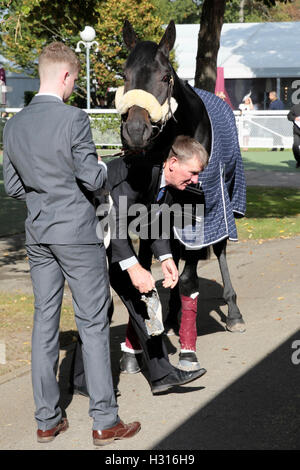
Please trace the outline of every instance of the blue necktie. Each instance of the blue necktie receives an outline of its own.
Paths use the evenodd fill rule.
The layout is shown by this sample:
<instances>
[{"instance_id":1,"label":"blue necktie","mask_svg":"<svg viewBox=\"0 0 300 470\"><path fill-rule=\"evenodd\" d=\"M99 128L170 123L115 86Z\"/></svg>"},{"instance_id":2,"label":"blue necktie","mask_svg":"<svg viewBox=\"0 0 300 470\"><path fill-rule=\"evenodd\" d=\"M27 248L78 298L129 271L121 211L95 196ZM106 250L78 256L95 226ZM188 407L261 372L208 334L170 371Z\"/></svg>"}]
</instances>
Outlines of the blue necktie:
<instances>
[{"instance_id":1,"label":"blue necktie","mask_svg":"<svg viewBox=\"0 0 300 470\"><path fill-rule=\"evenodd\" d=\"M162 199L164 195L166 190L166 186L162 187L161 187L156 200L158 202Z\"/></svg>"}]
</instances>

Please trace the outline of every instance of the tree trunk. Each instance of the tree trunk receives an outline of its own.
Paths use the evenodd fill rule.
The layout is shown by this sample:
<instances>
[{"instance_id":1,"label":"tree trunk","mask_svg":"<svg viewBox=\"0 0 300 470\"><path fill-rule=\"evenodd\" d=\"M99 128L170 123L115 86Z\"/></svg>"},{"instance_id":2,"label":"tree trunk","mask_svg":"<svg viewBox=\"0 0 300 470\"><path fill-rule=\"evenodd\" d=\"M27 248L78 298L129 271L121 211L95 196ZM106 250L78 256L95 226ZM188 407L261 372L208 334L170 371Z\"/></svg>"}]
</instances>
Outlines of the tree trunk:
<instances>
[{"instance_id":1,"label":"tree trunk","mask_svg":"<svg viewBox=\"0 0 300 470\"><path fill-rule=\"evenodd\" d=\"M201 25L198 37L198 47L196 61L195 86L197 87L214 93L217 73L217 57L220 45L220 38L223 22L226 3L226 0L204 0L201 17Z\"/></svg>"},{"instance_id":2,"label":"tree trunk","mask_svg":"<svg viewBox=\"0 0 300 470\"><path fill-rule=\"evenodd\" d=\"M241 0L240 3L239 17L239 21L240 23L244 23L244 14L245 0Z\"/></svg>"}]
</instances>

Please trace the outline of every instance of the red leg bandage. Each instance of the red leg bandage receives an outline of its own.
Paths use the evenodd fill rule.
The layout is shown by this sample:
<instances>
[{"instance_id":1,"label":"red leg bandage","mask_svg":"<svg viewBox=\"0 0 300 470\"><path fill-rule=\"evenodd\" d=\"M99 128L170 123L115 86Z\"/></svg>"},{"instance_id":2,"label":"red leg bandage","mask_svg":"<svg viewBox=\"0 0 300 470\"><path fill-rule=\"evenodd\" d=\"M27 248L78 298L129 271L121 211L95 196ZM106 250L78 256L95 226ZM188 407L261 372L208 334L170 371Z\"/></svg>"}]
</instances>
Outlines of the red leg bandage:
<instances>
[{"instance_id":1,"label":"red leg bandage","mask_svg":"<svg viewBox=\"0 0 300 470\"><path fill-rule=\"evenodd\" d=\"M142 349L138 338L136 333L134 329L130 317L127 325L126 336L125 346L129 348L134 350L138 350Z\"/></svg>"},{"instance_id":2,"label":"red leg bandage","mask_svg":"<svg viewBox=\"0 0 300 470\"><path fill-rule=\"evenodd\" d=\"M196 351L197 329L196 323L197 309L197 303L198 295L195 299L181 295L182 314L180 327L179 334L181 349L186 349Z\"/></svg>"}]
</instances>

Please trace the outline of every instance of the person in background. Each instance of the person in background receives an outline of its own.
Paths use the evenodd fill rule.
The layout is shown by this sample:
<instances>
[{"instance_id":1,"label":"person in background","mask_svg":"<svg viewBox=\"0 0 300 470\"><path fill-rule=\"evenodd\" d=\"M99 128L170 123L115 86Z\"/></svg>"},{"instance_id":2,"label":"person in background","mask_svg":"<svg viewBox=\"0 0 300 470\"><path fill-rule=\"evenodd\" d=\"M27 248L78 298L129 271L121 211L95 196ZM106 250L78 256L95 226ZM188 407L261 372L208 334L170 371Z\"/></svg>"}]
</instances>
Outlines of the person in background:
<instances>
[{"instance_id":1,"label":"person in background","mask_svg":"<svg viewBox=\"0 0 300 470\"><path fill-rule=\"evenodd\" d=\"M269 106L269 110L282 110L284 109L284 105L282 101L277 97L277 93L274 91L270 91L269 94L269 98L270 102Z\"/></svg>"},{"instance_id":2,"label":"person in background","mask_svg":"<svg viewBox=\"0 0 300 470\"><path fill-rule=\"evenodd\" d=\"M244 116L246 115L248 111L253 111L254 107L251 97L251 91L249 94L245 95L243 99L241 104L239 106L240 112L241 110L241 115L243 122L243 142L244 148L241 150L245 151L248 151L249 140L250 136L250 132L249 119L251 118Z\"/></svg>"},{"instance_id":3,"label":"person in background","mask_svg":"<svg viewBox=\"0 0 300 470\"><path fill-rule=\"evenodd\" d=\"M278 98L277 93L274 91L270 91L269 94L269 98L270 102L269 106L269 110L277 111L278 110L282 110L284 109L284 105L282 101ZM279 143L282 144L282 140L281 137L278 136ZM274 147L270 150L273 151L277 151L277 149L278 148ZM278 133L280 130L278 126L274 126L276 131L276 127L278 127ZM282 151L285 149L282 147L281 146L280 151Z\"/></svg>"},{"instance_id":4,"label":"person in background","mask_svg":"<svg viewBox=\"0 0 300 470\"><path fill-rule=\"evenodd\" d=\"M293 123L293 146L292 148L295 160L296 160L296 168L300 168L300 104L295 104L291 109L287 116L288 120L292 121Z\"/></svg>"}]
</instances>

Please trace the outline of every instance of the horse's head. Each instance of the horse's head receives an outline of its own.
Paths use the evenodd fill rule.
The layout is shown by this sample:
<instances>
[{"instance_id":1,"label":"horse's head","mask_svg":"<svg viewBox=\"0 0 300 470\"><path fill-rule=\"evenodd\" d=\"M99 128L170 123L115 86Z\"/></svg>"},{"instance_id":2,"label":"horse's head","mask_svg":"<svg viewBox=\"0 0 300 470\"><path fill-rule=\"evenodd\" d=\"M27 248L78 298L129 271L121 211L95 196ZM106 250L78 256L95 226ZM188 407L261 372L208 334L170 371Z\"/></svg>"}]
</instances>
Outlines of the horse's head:
<instances>
[{"instance_id":1,"label":"horse's head","mask_svg":"<svg viewBox=\"0 0 300 470\"><path fill-rule=\"evenodd\" d=\"M172 115L176 111L177 103L171 95L174 82L174 72L169 60L169 53L174 45L176 34L174 21L170 22L159 44L149 41L138 41L135 33L130 23L125 21L123 29L123 38L126 45L131 51L126 62L124 70L124 86L118 89L116 95L116 107L122 116L122 140L129 148L138 149L144 149L149 146L153 137Z\"/></svg>"}]
</instances>

